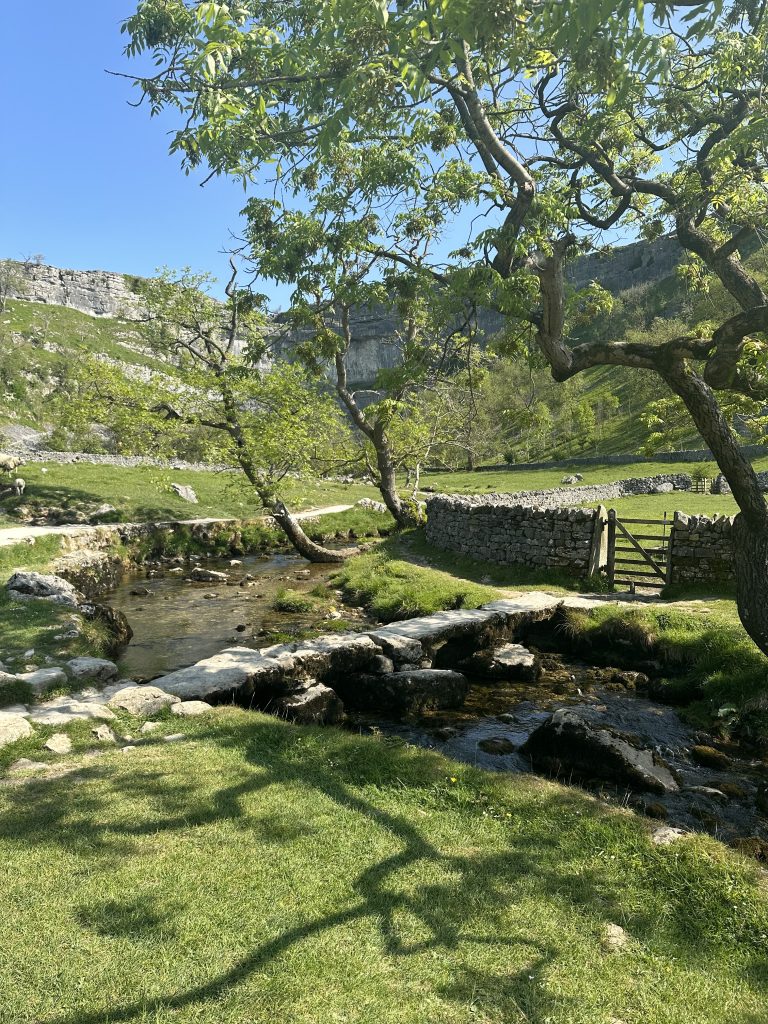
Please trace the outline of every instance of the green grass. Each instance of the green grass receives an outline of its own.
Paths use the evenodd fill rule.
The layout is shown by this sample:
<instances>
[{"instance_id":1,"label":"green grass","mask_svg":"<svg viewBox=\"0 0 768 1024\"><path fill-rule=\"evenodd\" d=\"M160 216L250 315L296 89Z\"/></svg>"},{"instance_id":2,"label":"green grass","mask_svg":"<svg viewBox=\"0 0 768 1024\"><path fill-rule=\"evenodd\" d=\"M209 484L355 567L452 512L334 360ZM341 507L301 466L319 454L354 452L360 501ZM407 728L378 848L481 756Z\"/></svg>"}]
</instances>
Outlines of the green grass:
<instances>
[{"instance_id":1,"label":"green grass","mask_svg":"<svg viewBox=\"0 0 768 1024\"><path fill-rule=\"evenodd\" d=\"M319 609L321 602L318 597L290 588L281 588L276 594L271 606L274 610L287 613L301 613L313 611Z\"/></svg>"},{"instance_id":2,"label":"green grass","mask_svg":"<svg viewBox=\"0 0 768 1024\"><path fill-rule=\"evenodd\" d=\"M380 620L387 622L430 613L447 608L474 608L499 596L498 591L492 587L457 577L449 572L430 568L418 553L421 542L418 537L409 534L382 543L373 551L356 556L346 561L332 580L344 591L346 599L365 607ZM416 564L419 559L425 564Z\"/></svg>"},{"instance_id":3,"label":"green grass","mask_svg":"<svg viewBox=\"0 0 768 1024\"><path fill-rule=\"evenodd\" d=\"M584 478L581 484L601 484L634 477L647 477L670 473L685 473L690 474L695 464L691 463L660 463L656 462L609 464L570 467L566 461L545 469L496 470L448 473L428 473L423 476L422 484L449 493L505 493L526 490L548 489L559 485L563 477L573 472L580 472ZM757 470L768 470L768 456L753 461ZM652 496L676 500L680 494ZM690 495L692 499L707 499L711 496Z\"/></svg>"},{"instance_id":4,"label":"green grass","mask_svg":"<svg viewBox=\"0 0 768 1024\"><path fill-rule=\"evenodd\" d=\"M654 694L673 703L694 704L697 718L726 732L733 731L764 746L768 738L768 660L746 633L739 622L733 601L699 601L676 606L649 606L627 609L608 605L588 612L568 609L558 630L560 641L585 658L609 663L618 656L627 661L655 660L660 666L662 678L654 683Z\"/></svg>"},{"instance_id":5,"label":"green grass","mask_svg":"<svg viewBox=\"0 0 768 1024\"><path fill-rule=\"evenodd\" d=\"M187 734L187 741L168 744L154 738L133 752L65 760L72 772L0 789L3 956L0 968L1 1024L273 1024L466 1024L611 1024L756 1024L763 1021L768 985L764 948L768 924L768 893L754 866L705 836L691 836L670 847L653 847L644 822L629 813L610 810L585 794L537 779L491 775L400 744L331 730L305 729L232 708L205 719L164 726ZM624 951L609 954L600 943L608 923L621 924L631 938Z\"/></svg>"},{"instance_id":6,"label":"green grass","mask_svg":"<svg viewBox=\"0 0 768 1024\"><path fill-rule=\"evenodd\" d=\"M20 504L43 506L70 507L82 505L92 509L103 502L112 505L117 509L116 519L122 522L213 517L249 518L263 513L263 507L241 472L173 471L147 467L124 468L119 466L79 463L66 465L29 463L20 470L27 482L27 489L23 498L6 498L0 502L0 524L5 514L6 524L19 522L13 512ZM378 496L376 489L366 484L341 484L333 481L288 479L285 483L285 498L290 507L297 510L341 504L352 504L360 498ZM191 485L198 496L199 505L183 501L169 488L173 482Z\"/></svg>"},{"instance_id":7,"label":"green grass","mask_svg":"<svg viewBox=\"0 0 768 1024\"><path fill-rule=\"evenodd\" d=\"M169 369L167 364L140 351L147 341L141 324L107 318L96 318L77 310L65 307L11 299L0 319L6 332L21 335L26 341L58 345L64 353L84 348L97 354L103 354L131 365L148 366L168 374ZM36 358L55 360L57 355L43 349L41 344L30 345L30 352Z\"/></svg>"}]
</instances>

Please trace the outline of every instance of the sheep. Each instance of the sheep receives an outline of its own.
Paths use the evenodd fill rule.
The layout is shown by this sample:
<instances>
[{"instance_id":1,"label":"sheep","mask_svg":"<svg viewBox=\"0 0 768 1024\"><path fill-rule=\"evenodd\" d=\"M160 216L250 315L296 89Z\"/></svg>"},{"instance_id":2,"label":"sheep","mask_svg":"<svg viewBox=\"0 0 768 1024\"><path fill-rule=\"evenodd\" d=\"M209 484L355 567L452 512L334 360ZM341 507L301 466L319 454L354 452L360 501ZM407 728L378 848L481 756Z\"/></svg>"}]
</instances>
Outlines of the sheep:
<instances>
[{"instance_id":1,"label":"sheep","mask_svg":"<svg viewBox=\"0 0 768 1024\"><path fill-rule=\"evenodd\" d=\"M0 472L4 472L9 475L16 469L24 464L22 459L15 456L9 455L4 453L0 453Z\"/></svg>"},{"instance_id":2,"label":"sheep","mask_svg":"<svg viewBox=\"0 0 768 1024\"><path fill-rule=\"evenodd\" d=\"M25 490L26 484L25 480L22 478L17 478L13 481L12 488L13 494L18 497L22 496Z\"/></svg>"}]
</instances>

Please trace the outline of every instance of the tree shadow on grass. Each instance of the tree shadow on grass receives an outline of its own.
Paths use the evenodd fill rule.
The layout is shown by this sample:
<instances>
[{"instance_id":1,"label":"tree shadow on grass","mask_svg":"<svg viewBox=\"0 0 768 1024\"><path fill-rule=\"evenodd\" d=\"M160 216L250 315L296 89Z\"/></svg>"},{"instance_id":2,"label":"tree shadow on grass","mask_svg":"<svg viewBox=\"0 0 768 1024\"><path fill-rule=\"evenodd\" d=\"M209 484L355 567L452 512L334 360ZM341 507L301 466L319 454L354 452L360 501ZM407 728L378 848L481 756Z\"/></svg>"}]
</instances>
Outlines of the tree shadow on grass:
<instances>
[{"instance_id":1,"label":"tree shadow on grass","mask_svg":"<svg viewBox=\"0 0 768 1024\"><path fill-rule=\"evenodd\" d=\"M377 929L386 956L403 959L431 951L442 957L456 954L450 982L437 991L445 998L465 1006L479 994L503 1019L542 1024L556 1014L568 1019L568 998L547 993L545 973L560 958L561 950L528 931L510 932L507 904L534 890L544 900L558 904L567 917L579 917L587 934L601 922L624 920L624 880L620 874L607 871L599 854L638 829L626 816L610 814L581 794L543 785L517 800L507 847L486 852L479 846L442 850L411 817L388 810L373 794L404 787L428 796L445 783L445 761L433 755L328 731L315 743L315 732L257 718L245 724L229 721L224 728L200 728L196 738L242 752L244 775L202 794L193 775L182 781L137 765L131 775L102 773L99 794L82 784L97 779L95 766L83 770L78 786L37 782L9 794L13 807L0 823L0 836L23 843L59 844L67 850L111 858L136 854L138 837L191 830L225 821L247 830L259 843L288 844L311 830L312 824L272 815L254 816L247 801L270 786L297 787L363 818L398 846L349 878L351 904L301 922L251 949L229 968L183 990L87 1013L61 1014L54 1024L113 1024L200 1005L223 998L230 990L261 972L283 954L307 940L365 920ZM720 952L717 939L690 921L697 894L682 893L664 928L677 960L701 966ZM167 921L148 904L127 901L119 906L80 913L80 923L90 928L112 928L136 936L160 929L172 937ZM528 967L505 974L482 971L461 962L474 945L524 949ZM478 832L483 831L483 815L501 813L488 790L479 783L477 804L452 803L450 787L439 797L444 814L476 815ZM630 929L633 936L653 947L660 926L651 907L633 911ZM136 799L139 820L105 824L111 799ZM757 954L750 970L753 988L768 989L764 963ZM428 880L405 888L401 883L407 877ZM590 863L584 843L595 845L595 858ZM663 852L650 851L647 859L666 856ZM758 1024L746 1017L734 1024Z\"/></svg>"}]
</instances>

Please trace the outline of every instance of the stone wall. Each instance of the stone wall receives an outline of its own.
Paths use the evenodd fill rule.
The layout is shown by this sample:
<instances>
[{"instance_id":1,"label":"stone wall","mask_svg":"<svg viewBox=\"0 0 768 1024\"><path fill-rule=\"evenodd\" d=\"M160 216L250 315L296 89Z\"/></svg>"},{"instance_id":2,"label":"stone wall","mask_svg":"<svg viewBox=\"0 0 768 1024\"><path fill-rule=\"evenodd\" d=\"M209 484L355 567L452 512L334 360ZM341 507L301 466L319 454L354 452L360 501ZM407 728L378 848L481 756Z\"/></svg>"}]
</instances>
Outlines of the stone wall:
<instances>
[{"instance_id":1,"label":"stone wall","mask_svg":"<svg viewBox=\"0 0 768 1024\"><path fill-rule=\"evenodd\" d=\"M546 469L561 468L565 472L575 467L617 464L647 464L677 462L694 463L714 460L710 449L690 449L664 452L660 452L650 456L644 456L631 453L621 453L610 455L586 456L569 458L562 462L539 462L485 465L474 467L477 472L492 470L499 471L518 471L522 472L537 469ZM742 445L742 452L749 458L762 456L768 454L768 446L757 444ZM433 471L443 473L446 469L438 468Z\"/></svg>"},{"instance_id":2,"label":"stone wall","mask_svg":"<svg viewBox=\"0 0 768 1024\"><path fill-rule=\"evenodd\" d=\"M426 540L435 546L480 560L506 565L520 565L532 568L562 570L574 576L585 576L589 574L598 513L596 509L549 509L517 503L498 495L479 498L439 495L427 499Z\"/></svg>"},{"instance_id":3,"label":"stone wall","mask_svg":"<svg viewBox=\"0 0 768 1024\"><path fill-rule=\"evenodd\" d=\"M671 583L718 583L734 581L732 538L733 517L717 516L710 518L703 516L690 516L677 511L670 537L671 551Z\"/></svg>"},{"instance_id":4,"label":"stone wall","mask_svg":"<svg viewBox=\"0 0 768 1024\"><path fill-rule=\"evenodd\" d=\"M491 500L501 503L523 504L551 509L602 502L634 495L671 492L675 490L689 491L692 487L692 479L689 474L660 474L652 477L634 478L603 484L589 484L573 486L566 486L541 490L520 491L509 494L491 494L483 496L468 496L468 500L480 502Z\"/></svg>"}]
</instances>

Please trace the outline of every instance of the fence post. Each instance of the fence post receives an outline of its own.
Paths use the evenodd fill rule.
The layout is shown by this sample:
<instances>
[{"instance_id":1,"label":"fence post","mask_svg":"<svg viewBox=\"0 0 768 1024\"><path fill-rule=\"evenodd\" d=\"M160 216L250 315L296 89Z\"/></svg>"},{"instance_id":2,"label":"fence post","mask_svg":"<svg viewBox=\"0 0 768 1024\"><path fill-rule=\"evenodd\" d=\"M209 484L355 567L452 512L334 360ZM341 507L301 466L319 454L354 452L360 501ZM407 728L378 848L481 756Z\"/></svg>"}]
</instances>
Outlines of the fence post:
<instances>
[{"instance_id":1,"label":"fence post","mask_svg":"<svg viewBox=\"0 0 768 1024\"><path fill-rule=\"evenodd\" d=\"M675 539L675 533L678 520L678 513L676 510L673 515L673 521L670 530L667 549L666 569L665 578L665 584L669 586L672 582L673 570L674 569L673 554Z\"/></svg>"},{"instance_id":2,"label":"fence post","mask_svg":"<svg viewBox=\"0 0 768 1024\"><path fill-rule=\"evenodd\" d=\"M611 590L614 586L615 566L616 519L616 513L615 509L610 509L607 514L607 553L606 562L608 583Z\"/></svg>"},{"instance_id":3,"label":"fence post","mask_svg":"<svg viewBox=\"0 0 768 1024\"><path fill-rule=\"evenodd\" d=\"M599 573L606 563L607 541L606 527L607 523L607 514L604 505L599 505L596 511L593 527L592 539L589 556L587 576L591 577Z\"/></svg>"}]
</instances>

